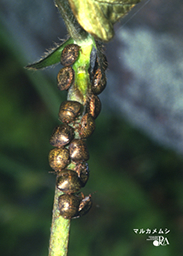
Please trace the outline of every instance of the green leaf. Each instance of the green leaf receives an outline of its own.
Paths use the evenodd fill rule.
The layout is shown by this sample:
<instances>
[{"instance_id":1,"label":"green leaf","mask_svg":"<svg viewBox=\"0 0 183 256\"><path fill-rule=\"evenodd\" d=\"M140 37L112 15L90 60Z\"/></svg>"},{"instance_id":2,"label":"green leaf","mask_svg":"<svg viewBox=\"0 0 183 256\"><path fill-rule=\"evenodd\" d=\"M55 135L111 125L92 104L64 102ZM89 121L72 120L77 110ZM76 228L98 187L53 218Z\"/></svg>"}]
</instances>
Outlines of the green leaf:
<instances>
[{"instance_id":1,"label":"green leaf","mask_svg":"<svg viewBox=\"0 0 183 256\"><path fill-rule=\"evenodd\" d=\"M129 12L135 5L142 0L68 0L70 4L72 10L80 25L89 33L103 41L109 41L114 36L113 24L117 22L121 18Z\"/></svg>"},{"instance_id":2,"label":"green leaf","mask_svg":"<svg viewBox=\"0 0 183 256\"><path fill-rule=\"evenodd\" d=\"M35 70L42 69L55 64L59 63L60 61L61 54L66 45L74 43L72 38L69 38L69 39L60 45L53 49L47 53L46 53L44 57L39 60L39 61L32 64L26 66L25 68L29 69L30 70Z\"/></svg>"}]
</instances>

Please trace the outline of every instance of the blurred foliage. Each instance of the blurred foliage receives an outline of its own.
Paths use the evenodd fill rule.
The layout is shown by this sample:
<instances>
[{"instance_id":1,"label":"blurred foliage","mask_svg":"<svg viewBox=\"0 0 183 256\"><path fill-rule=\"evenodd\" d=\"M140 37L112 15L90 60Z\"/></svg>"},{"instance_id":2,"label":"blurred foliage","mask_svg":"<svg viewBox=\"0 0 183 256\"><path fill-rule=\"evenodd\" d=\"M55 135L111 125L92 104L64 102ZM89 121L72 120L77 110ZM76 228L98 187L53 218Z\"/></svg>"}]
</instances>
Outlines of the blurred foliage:
<instances>
[{"instance_id":1,"label":"blurred foliage","mask_svg":"<svg viewBox=\"0 0 183 256\"><path fill-rule=\"evenodd\" d=\"M132 127L118 116L118 113L106 113L104 108L101 114L96 121L96 130L92 137L87 140L90 154L89 166L90 170L90 178L86 186L83 190L84 194L92 193L94 203L90 212L85 217L71 221L71 232L69 248L69 256L76 255L84 256L113 255L134 256L181 255L183 228L183 217L182 213L183 203L183 161L182 156L178 156L173 152L160 147ZM59 122L57 117L59 106L66 95L57 91L56 81L51 81L43 71L37 73L24 70L22 66L27 64L9 36L6 35L6 31L1 30L0 51L0 102L1 106L0 119L0 132L1 136L0 147L0 195L1 199L0 216L0 250L2 256L27 256L47 256L54 190L55 176L51 172L47 158L50 149L49 140L52 130ZM171 229L167 236L171 245L155 247L147 240L147 235L134 234L134 228Z\"/></svg>"}]
</instances>

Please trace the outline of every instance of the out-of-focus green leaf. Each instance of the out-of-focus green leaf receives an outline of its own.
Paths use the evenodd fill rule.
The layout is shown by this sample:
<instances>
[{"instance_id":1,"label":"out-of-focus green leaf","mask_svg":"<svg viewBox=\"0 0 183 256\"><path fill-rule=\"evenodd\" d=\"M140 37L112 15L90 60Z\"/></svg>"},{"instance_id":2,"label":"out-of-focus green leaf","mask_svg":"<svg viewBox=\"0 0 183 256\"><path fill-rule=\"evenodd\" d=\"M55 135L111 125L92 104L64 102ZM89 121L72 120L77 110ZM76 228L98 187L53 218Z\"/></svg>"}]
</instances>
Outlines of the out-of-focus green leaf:
<instances>
[{"instance_id":1,"label":"out-of-focus green leaf","mask_svg":"<svg viewBox=\"0 0 183 256\"><path fill-rule=\"evenodd\" d=\"M70 5L73 12L79 23L87 32L100 39L104 41L109 41L114 36L113 24L117 22L121 18L129 12L135 5L142 0L69 0Z\"/></svg>"},{"instance_id":2,"label":"out-of-focus green leaf","mask_svg":"<svg viewBox=\"0 0 183 256\"><path fill-rule=\"evenodd\" d=\"M61 53L66 45L74 43L72 38L69 38L69 39L60 45L53 49L47 53L46 54L42 59L37 62L34 63L26 66L27 69L36 70L45 68L52 65L56 64L60 62L60 59Z\"/></svg>"}]
</instances>

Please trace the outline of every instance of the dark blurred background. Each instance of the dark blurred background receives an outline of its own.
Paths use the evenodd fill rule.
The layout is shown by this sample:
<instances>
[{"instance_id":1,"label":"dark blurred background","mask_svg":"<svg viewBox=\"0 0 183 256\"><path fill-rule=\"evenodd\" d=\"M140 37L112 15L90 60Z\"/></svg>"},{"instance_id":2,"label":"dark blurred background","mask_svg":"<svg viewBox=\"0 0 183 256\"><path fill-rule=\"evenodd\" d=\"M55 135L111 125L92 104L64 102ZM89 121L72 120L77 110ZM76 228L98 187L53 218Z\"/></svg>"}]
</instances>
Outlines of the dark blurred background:
<instances>
[{"instance_id":1,"label":"dark blurred background","mask_svg":"<svg viewBox=\"0 0 183 256\"><path fill-rule=\"evenodd\" d=\"M182 87L183 75L183 4L181 0L152 0L142 2L131 11L129 15L115 25L116 34L114 39L105 46L109 65L107 72L108 80L107 88L101 95L103 109L96 121L96 131L88 140L90 177L86 187L82 191L86 194L93 193L93 207L87 215L71 222L71 231L69 249L69 256L117 255L132 256L180 255L183 250L182 242L183 232L183 156L183 91ZM0 5L0 125L1 138L0 143L0 203L0 253L4 256L47 256L54 192L55 176L51 174L47 158L50 148L49 139L53 129L58 123L58 111L60 103L66 99L66 93L58 91L56 87L56 75L61 66L36 72L27 71L22 67L39 59L45 51L67 35L63 22L52 0L24 1L1 0ZM169 245L154 247L151 240L147 242L148 234L136 234L133 229L147 229L170 230L168 234L163 235L168 238Z\"/></svg>"}]
</instances>

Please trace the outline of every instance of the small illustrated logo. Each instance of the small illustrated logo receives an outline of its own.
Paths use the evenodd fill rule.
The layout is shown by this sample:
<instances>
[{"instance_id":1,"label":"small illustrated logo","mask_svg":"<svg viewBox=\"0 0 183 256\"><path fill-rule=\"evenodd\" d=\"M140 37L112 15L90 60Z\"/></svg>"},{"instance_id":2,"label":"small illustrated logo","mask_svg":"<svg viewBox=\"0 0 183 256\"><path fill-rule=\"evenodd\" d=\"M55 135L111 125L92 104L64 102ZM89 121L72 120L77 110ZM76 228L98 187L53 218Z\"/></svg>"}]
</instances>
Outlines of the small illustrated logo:
<instances>
[{"instance_id":1,"label":"small illustrated logo","mask_svg":"<svg viewBox=\"0 0 183 256\"><path fill-rule=\"evenodd\" d=\"M159 228L161 229L154 228L156 229L148 229L150 228L145 229L141 228L142 229L133 229L133 230L136 234L140 234L140 235L144 234L145 235L150 235L150 234L153 236L147 236L149 237L145 240L148 241L152 241L152 244L157 247L160 246L166 246L170 244L168 239L166 235L171 231L166 228L165 229Z\"/></svg>"}]
</instances>

